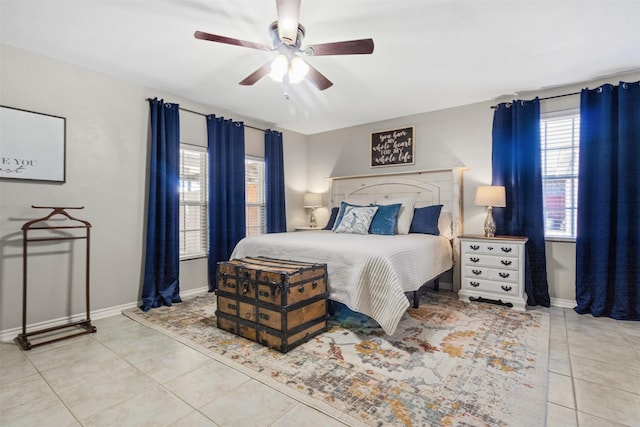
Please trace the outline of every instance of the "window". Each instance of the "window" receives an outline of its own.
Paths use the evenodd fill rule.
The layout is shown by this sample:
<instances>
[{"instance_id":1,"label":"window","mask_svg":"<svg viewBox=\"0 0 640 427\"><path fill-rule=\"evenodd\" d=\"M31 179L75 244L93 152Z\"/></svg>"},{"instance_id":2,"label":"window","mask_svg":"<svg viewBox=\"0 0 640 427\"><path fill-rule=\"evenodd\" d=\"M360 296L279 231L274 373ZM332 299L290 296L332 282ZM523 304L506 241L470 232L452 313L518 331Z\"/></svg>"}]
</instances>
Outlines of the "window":
<instances>
[{"instance_id":1,"label":"window","mask_svg":"<svg viewBox=\"0 0 640 427\"><path fill-rule=\"evenodd\" d=\"M180 220L179 234L180 246L180 259L186 259L207 256L207 244L208 240L207 225L207 156L206 149L195 146L189 146L182 144L180 150Z\"/></svg>"},{"instance_id":2,"label":"window","mask_svg":"<svg viewBox=\"0 0 640 427\"><path fill-rule=\"evenodd\" d=\"M563 112L545 114L541 119L541 140L543 195L544 204L545 238L562 238L575 239L577 231L577 201L578 179L578 156L580 117L578 111Z\"/></svg>"},{"instance_id":3,"label":"window","mask_svg":"<svg viewBox=\"0 0 640 427\"><path fill-rule=\"evenodd\" d=\"M246 157L245 161L246 185L246 235L251 236L265 233L265 199L264 195L265 191L264 176L264 160L252 157Z\"/></svg>"}]
</instances>

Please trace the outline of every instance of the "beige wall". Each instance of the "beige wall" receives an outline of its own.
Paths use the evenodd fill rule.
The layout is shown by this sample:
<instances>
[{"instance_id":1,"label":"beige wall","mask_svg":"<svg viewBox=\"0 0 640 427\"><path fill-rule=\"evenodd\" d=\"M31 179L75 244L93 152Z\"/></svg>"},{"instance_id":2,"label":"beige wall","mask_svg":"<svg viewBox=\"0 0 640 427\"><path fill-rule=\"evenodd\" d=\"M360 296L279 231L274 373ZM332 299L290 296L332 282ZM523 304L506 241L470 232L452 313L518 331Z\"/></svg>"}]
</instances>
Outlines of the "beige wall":
<instances>
[{"instance_id":1,"label":"beige wall","mask_svg":"<svg viewBox=\"0 0 640 427\"><path fill-rule=\"evenodd\" d=\"M85 206L76 216L92 222L91 269L91 308L97 316L137 302L140 296L144 241L146 171L148 144L149 109L147 98L159 97L195 111L220 115L263 129L270 126L210 107L196 104L174 96L0 44L0 104L66 118L66 180L65 184L0 179L0 332L14 333L21 326L22 280L22 224L49 212L33 210L30 205L57 206ZM28 324L35 325L59 320L65 323L68 316L84 313L84 247L82 242L35 247L29 259ZM288 221L291 226L304 221L302 209L296 212L306 188L306 136L285 131L285 151ZM186 291L207 287L207 263L201 259L181 263L181 290ZM181 112L182 141L206 146L206 124L203 116ZM260 141L262 133L248 129L247 139Z\"/></svg>"}]
</instances>

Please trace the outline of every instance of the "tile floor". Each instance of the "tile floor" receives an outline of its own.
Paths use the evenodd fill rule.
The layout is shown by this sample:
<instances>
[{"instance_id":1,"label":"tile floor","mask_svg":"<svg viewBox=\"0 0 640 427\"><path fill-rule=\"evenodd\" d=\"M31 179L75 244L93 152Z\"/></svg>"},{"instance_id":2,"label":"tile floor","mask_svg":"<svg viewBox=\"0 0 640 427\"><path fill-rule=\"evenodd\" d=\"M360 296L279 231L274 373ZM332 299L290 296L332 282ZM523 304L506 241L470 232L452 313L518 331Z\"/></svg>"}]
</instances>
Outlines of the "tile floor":
<instances>
[{"instance_id":1,"label":"tile floor","mask_svg":"<svg viewBox=\"0 0 640 427\"><path fill-rule=\"evenodd\" d=\"M120 315L93 321L99 332L22 352L14 343L0 343L0 426L181 426L293 426L332 427L344 424L262 384L162 334ZM548 427L640 426L640 323L577 315L571 309L551 308L549 387L547 423ZM520 426L515 419L512 426Z\"/></svg>"}]
</instances>

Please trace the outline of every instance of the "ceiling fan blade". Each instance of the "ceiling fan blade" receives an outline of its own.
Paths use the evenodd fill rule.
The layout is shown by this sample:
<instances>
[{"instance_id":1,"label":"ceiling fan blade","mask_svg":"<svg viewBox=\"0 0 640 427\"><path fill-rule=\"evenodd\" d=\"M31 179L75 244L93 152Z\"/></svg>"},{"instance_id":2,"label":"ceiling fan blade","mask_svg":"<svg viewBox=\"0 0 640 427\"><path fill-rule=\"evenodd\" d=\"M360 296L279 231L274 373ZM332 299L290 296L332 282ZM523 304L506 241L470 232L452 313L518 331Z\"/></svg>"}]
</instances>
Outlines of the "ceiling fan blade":
<instances>
[{"instance_id":1,"label":"ceiling fan blade","mask_svg":"<svg viewBox=\"0 0 640 427\"><path fill-rule=\"evenodd\" d=\"M373 40L369 38L370 39L363 39L347 41L328 43L319 44L307 46L305 50L306 53L313 56L336 55L367 54L373 53L374 48L374 44Z\"/></svg>"},{"instance_id":2,"label":"ceiling fan blade","mask_svg":"<svg viewBox=\"0 0 640 427\"><path fill-rule=\"evenodd\" d=\"M300 0L276 0L277 11L278 15L278 29L280 40L284 43L290 45L295 45L297 40L300 10Z\"/></svg>"},{"instance_id":3,"label":"ceiling fan blade","mask_svg":"<svg viewBox=\"0 0 640 427\"><path fill-rule=\"evenodd\" d=\"M264 76L269 74L271 70L271 61L256 70L244 79L238 84L242 85L249 86L254 84Z\"/></svg>"},{"instance_id":4,"label":"ceiling fan blade","mask_svg":"<svg viewBox=\"0 0 640 427\"><path fill-rule=\"evenodd\" d=\"M330 87L334 84L329 80L321 73L316 69L309 64L309 69L308 73L305 78L311 82L317 89L321 91Z\"/></svg>"},{"instance_id":5,"label":"ceiling fan blade","mask_svg":"<svg viewBox=\"0 0 640 427\"><path fill-rule=\"evenodd\" d=\"M196 39L204 40L221 43L233 45L255 49L259 50L270 51L273 49L262 44L251 42L233 38L218 35L207 33L200 31L196 31L194 35Z\"/></svg>"}]
</instances>

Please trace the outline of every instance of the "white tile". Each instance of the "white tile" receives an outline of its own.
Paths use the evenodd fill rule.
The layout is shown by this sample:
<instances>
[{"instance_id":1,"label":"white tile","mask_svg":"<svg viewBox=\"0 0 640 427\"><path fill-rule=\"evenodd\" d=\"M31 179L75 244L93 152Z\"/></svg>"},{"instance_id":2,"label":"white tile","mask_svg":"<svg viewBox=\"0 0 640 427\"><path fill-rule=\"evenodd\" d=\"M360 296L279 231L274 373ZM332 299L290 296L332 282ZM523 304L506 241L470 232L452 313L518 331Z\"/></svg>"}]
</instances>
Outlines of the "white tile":
<instances>
[{"instance_id":1,"label":"white tile","mask_svg":"<svg viewBox=\"0 0 640 427\"><path fill-rule=\"evenodd\" d=\"M218 427L220 426L207 418L202 414L196 411L194 411L185 417L171 424L170 427Z\"/></svg>"},{"instance_id":2,"label":"white tile","mask_svg":"<svg viewBox=\"0 0 640 427\"><path fill-rule=\"evenodd\" d=\"M554 337L553 334L550 338L549 361L548 371L564 375L571 376L571 368L568 344L565 337Z\"/></svg>"},{"instance_id":3,"label":"white tile","mask_svg":"<svg viewBox=\"0 0 640 427\"><path fill-rule=\"evenodd\" d=\"M640 394L635 394L576 378L574 381L575 387L577 407L578 411L582 412L612 421L630 426L639 425L638 420L640 420Z\"/></svg>"},{"instance_id":4,"label":"white tile","mask_svg":"<svg viewBox=\"0 0 640 427\"><path fill-rule=\"evenodd\" d=\"M57 364L53 367L44 369L40 369L41 373L50 385L58 391L64 390L90 381L97 376L106 375L128 367L128 363L105 347L102 344L96 343L97 347L93 347L89 350L69 358L66 363Z\"/></svg>"},{"instance_id":5,"label":"white tile","mask_svg":"<svg viewBox=\"0 0 640 427\"><path fill-rule=\"evenodd\" d=\"M250 377L217 361L211 360L205 365L178 377L164 384L167 389L186 402L195 408L199 408L225 394L228 390L236 387L242 383L250 380Z\"/></svg>"},{"instance_id":6,"label":"white tile","mask_svg":"<svg viewBox=\"0 0 640 427\"><path fill-rule=\"evenodd\" d=\"M576 411L573 409L551 403L548 403L547 410L547 427L578 427L577 416Z\"/></svg>"},{"instance_id":7,"label":"white tile","mask_svg":"<svg viewBox=\"0 0 640 427\"><path fill-rule=\"evenodd\" d=\"M315 409L298 402L298 404L271 425L271 427L325 427L345 427L345 424Z\"/></svg>"},{"instance_id":8,"label":"white tile","mask_svg":"<svg viewBox=\"0 0 640 427\"><path fill-rule=\"evenodd\" d=\"M250 427L267 426L278 419L294 406L297 402L289 397L255 380L251 380L243 383L234 389L229 389L227 393L200 409L202 413L220 425L227 427Z\"/></svg>"},{"instance_id":9,"label":"white tile","mask_svg":"<svg viewBox=\"0 0 640 427\"><path fill-rule=\"evenodd\" d=\"M14 427L53 426L68 427L80 425L59 399L52 391L39 375L35 375L15 381L9 386L1 388L1 395L2 409L0 413L0 425Z\"/></svg>"},{"instance_id":10,"label":"white tile","mask_svg":"<svg viewBox=\"0 0 640 427\"><path fill-rule=\"evenodd\" d=\"M2 409L5 410L23 405L27 405L31 402L49 397L54 395L53 391L40 375L35 374L30 376L18 379L6 384L3 384L0 388L0 399Z\"/></svg>"},{"instance_id":11,"label":"white tile","mask_svg":"<svg viewBox=\"0 0 640 427\"><path fill-rule=\"evenodd\" d=\"M37 373L37 371L31 362L15 344L0 344L0 384L7 384L17 379L26 377Z\"/></svg>"},{"instance_id":12,"label":"white tile","mask_svg":"<svg viewBox=\"0 0 640 427\"><path fill-rule=\"evenodd\" d=\"M551 372L549 372L549 381L548 402L569 408L575 409L575 404L574 400L572 378L569 376L562 375Z\"/></svg>"},{"instance_id":13,"label":"white tile","mask_svg":"<svg viewBox=\"0 0 640 427\"><path fill-rule=\"evenodd\" d=\"M160 383L168 382L204 365L211 361L212 359L193 349L180 343L176 343L179 345L174 346L172 345L170 351L164 352L157 352L151 357L138 362L132 362L133 365Z\"/></svg>"},{"instance_id":14,"label":"white tile","mask_svg":"<svg viewBox=\"0 0 640 427\"><path fill-rule=\"evenodd\" d=\"M43 346L25 352L25 354L40 371L45 370L64 365L68 365L91 358L95 354L99 354L104 353L105 347L100 343L90 338L80 337L84 339L66 341Z\"/></svg>"},{"instance_id":15,"label":"white tile","mask_svg":"<svg viewBox=\"0 0 640 427\"><path fill-rule=\"evenodd\" d=\"M604 362L581 356L573 355L571 359L572 368L574 377L606 386L610 386L633 393L640 394L640 369L633 368L628 366Z\"/></svg>"},{"instance_id":16,"label":"white tile","mask_svg":"<svg viewBox=\"0 0 640 427\"><path fill-rule=\"evenodd\" d=\"M630 427L618 423L581 412L578 412L579 427Z\"/></svg>"},{"instance_id":17,"label":"white tile","mask_svg":"<svg viewBox=\"0 0 640 427\"><path fill-rule=\"evenodd\" d=\"M60 397L70 409L75 416L83 420L96 413L136 396L157 386L157 382L145 375L135 368L127 365L125 368L99 376L95 376L91 380L74 387L59 392Z\"/></svg>"},{"instance_id":18,"label":"white tile","mask_svg":"<svg viewBox=\"0 0 640 427\"><path fill-rule=\"evenodd\" d=\"M193 408L184 403L162 387L158 386L145 393L109 408L94 415L82 423L85 427L156 427L167 426L184 417L193 411Z\"/></svg>"}]
</instances>

